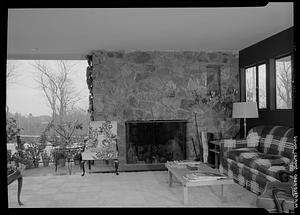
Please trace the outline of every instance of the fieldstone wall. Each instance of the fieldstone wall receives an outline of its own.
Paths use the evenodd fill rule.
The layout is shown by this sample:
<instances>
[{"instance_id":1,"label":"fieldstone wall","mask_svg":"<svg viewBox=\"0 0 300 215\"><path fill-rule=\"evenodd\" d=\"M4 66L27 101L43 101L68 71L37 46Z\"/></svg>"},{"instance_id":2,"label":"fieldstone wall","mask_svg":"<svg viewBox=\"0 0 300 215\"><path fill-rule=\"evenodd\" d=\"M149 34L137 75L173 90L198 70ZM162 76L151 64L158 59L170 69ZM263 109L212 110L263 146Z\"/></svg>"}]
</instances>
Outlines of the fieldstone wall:
<instances>
[{"instance_id":1,"label":"fieldstone wall","mask_svg":"<svg viewBox=\"0 0 300 215\"><path fill-rule=\"evenodd\" d=\"M232 102L237 101L239 97L238 54L234 52L195 52L185 51L181 52L151 51L134 51L133 52L96 50L91 52L93 66L91 74L92 79L93 107L92 117L96 120L116 120L118 124L119 147L120 161L126 163L125 140L125 121L130 120L158 120L179 119L188 120L187 129L187 159L195 159L195 155L192 143L192 137L196 142L195 116L196 114L199 131L216 132L222 132L223 137L233 137L239 129L239 124L237 120L231 118L231 114Z\"/></svg>"}]
</instances>

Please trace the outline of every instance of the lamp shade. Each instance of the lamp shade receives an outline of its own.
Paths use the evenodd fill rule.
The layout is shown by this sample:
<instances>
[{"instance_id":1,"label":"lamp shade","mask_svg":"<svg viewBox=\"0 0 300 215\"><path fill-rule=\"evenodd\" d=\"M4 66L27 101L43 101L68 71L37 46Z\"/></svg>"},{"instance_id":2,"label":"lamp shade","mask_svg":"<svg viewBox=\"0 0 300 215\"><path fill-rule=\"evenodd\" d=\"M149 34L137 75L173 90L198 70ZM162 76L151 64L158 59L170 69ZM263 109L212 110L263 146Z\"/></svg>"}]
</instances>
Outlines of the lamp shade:
<instances>
[{"instance_id":1,"label":"lamp shade","mask_svg":"<svg viewBox=\"0 0 300 215\"><path fill-rule=\"evenodd\" d=\"M258 114L257 103L255 102L236 102L238 103L233 103L232 116L232 118L258 118Z\"/></svg>"}]
</instances>

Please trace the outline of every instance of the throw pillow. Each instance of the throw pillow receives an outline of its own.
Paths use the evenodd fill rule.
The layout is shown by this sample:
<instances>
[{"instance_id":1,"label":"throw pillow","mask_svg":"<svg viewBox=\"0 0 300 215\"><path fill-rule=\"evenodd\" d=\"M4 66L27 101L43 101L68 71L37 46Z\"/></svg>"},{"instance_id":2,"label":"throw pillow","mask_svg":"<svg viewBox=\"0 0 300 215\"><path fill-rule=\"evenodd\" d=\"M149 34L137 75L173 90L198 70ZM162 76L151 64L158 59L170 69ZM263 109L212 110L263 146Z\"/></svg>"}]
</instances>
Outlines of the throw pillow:
<instances>
[{"instance_id":1,"label":"throw pillow","mask_svg":"<svg viewBox=\"0 0 300 215\"><path fill-rule=\"evenodd\" d=\"M253 133L249 133L247 136L247 146L250 147L258 147L259 143L259 139L260 139L259 135L255 132L251 132Z\"/></svg>"}]
</instances>

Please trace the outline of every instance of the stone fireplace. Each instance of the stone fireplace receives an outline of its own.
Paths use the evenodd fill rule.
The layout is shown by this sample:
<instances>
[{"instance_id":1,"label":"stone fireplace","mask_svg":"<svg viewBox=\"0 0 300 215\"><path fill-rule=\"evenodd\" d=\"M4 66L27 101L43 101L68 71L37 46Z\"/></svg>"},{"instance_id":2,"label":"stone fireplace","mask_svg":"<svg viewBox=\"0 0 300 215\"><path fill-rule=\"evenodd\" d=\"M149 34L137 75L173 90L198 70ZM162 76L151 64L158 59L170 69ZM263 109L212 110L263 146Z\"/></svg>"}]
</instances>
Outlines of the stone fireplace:
<instances>
[{"instance_id":1,"label":"stone fireplace","mask_svg":"<svg viewBox=\"0 0 300 215\"><path fill-rule=\"evenodd\" d=\"M186 159L186 120L139 120L135 121L125 121L126 137L126 160L128 164L137 163L144 163L149 164L156 163L165 163L166 161L181 160Z\"/></svg>"},{"instance_id":2,"label":"stone fireplace","mask_svg":"<svg viewBox=\"0 0 300 215\"><path fill-rule=\"evenodd\" d=\"M160 136L159 139L167 138L165 142L155 139L159 133L154 137L144 132L145 138L136 137L133 147L128 139L127 134L138 122L170 121L177 119L185 121L186 129L184 155L186 159L194 159L199 150L199 146L196 141L196 130L195 121L197 121L198 131L221 132L223 137L233 137L239 130L238 120L231 117L232 102L239 101L239 86L238 53L234 52L220 51L216 52L168 51L115 51L95 50L90 53L89 60L92 64L87 73L87 81L91 93L90 100L90 111L92 119L96 121L109 120L118 122L119 154L119 163L129 165L135 162L143 162L147 163L162 162L166 159L175 159L171 155L163 154L148 154L169 147L180 148L182 139L175 137L169 138ZM128 160L128 151L134 155ZM150 126L150 131L156 133L155 128ZM196 144L194 149L192 137ZM143 126L138 129L142 132ZM140 141L146 141L142 145ZM140 156L137 160L135 156Z\"/></svg>"}]
</instances>

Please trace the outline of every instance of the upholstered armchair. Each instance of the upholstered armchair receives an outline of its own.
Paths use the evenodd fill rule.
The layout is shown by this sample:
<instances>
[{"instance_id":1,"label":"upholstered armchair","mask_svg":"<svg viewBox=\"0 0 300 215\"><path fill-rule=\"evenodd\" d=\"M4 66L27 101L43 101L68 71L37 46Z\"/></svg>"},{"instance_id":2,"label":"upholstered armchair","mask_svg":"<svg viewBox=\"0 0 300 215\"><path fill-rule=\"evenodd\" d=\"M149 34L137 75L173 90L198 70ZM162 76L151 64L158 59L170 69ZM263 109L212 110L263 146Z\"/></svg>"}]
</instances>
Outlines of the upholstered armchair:
<instances>
[{"instance_id":1,"label":"upholstered armchair","mask_svg":"<svg viewBox=\"0 0 300 215\"><path fill-rule=\"evenodd\" d=\"M118 157L118 147L117 140L118 142L117 133L117 121L92 121L89 126L88 135L85 141L85 145L84 150L81 154L82 158L81 167L83 171L82 176L85 174L85 169L84 167L85 161L89 161L89 171L91 168L90 161L99 160L106 160L104 161L112 160L114 161L115 171L118 176L118 164L119 166Z\"/></svg>"},{"instance_id":2,"label":"upholstered armchair","mask_svg":"<svg viewBox=\"0 0 300 215\"><path fill-rule=\"evenodd\" d=\"M278 172L280 180L280 181L269 182L266 187L263 193L259 196L258 197L256 202L257 206L257 207L264 208L270 213L274 212L275 213L287 213L294 212L294 198L293 189L294 183L293 179L294 175L293 171L280 171Z\"/></svg>"}]
</instances>

